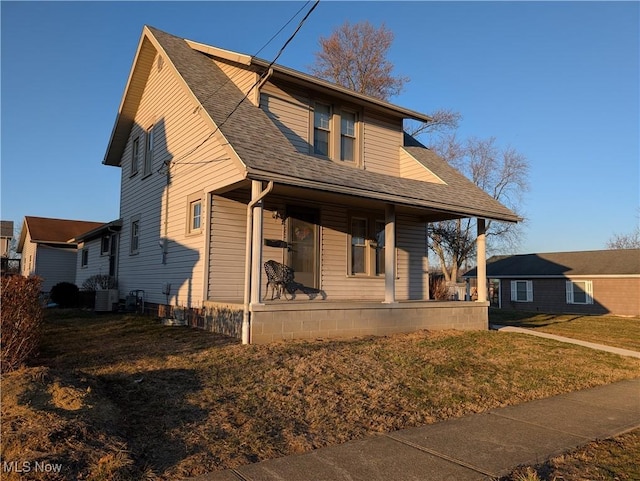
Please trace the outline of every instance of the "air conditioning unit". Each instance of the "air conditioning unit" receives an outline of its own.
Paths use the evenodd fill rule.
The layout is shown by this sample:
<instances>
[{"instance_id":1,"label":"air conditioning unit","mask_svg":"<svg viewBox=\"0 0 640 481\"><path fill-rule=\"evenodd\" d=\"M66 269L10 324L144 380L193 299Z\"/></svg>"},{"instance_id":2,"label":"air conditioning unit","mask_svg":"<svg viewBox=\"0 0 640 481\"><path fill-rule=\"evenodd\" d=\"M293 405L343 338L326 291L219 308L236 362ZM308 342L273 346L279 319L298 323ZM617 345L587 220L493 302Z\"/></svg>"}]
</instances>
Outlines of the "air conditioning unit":
<instances>
[{"instance_id":1,"label":"air conditioning unit","mask_svg":"<svg viewBox=\"0 0 640 481\"><path fill-rule=\"evenodd\" d=\"M95 306L94 310L97 312L110 312L116 310L119 302L119 293L118 289L107 289L105 290L97 290L95 298Z\"/></svg>"}]
</instances>

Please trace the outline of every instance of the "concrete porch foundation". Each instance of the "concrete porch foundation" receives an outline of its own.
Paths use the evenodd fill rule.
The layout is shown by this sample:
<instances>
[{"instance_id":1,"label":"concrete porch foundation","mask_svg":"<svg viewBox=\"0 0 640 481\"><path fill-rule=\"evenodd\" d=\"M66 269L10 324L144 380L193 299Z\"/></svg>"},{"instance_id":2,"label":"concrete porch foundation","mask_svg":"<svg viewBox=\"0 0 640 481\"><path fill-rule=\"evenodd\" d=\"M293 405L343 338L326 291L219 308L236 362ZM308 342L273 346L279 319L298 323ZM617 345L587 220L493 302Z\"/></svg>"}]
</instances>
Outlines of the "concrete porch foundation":
<instances>
[{"instance_id":1,"label":"concrete porch foundation","mask_svg":"<svg viewBox=\"0 0 640 481\"><path fill-rule=\"evenodd\" d=\"M459 330L488 330L488 302L438 301L411 301L388 304L377 302L300 302L290 301L253 305L251 319L251 344L262 344L284 339L316 339L345 338L372 335L385 335L410 332L423 329L434 330L454 329ZM215 312L216 302L206 302L209 312ZM233 308L228 303L224 303L225 310ZM242 309L242 305L237 305L238 310Z\"/></svg>"}]
</instances>

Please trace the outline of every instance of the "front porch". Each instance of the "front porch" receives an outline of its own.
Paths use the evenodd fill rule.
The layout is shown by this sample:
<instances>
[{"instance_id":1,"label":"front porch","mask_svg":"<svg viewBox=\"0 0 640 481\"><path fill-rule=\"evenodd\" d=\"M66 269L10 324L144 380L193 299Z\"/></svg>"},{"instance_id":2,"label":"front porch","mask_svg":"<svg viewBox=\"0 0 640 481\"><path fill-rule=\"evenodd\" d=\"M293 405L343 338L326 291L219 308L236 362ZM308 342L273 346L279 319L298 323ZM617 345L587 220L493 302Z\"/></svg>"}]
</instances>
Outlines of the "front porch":
<instances>
[{"instance_id":1,"label":"front porch","mask_svg":"<svg viewBox=\"0 0 640 481\"><path fill-rule=\"evenodd\" d=\"M251 310L250 337L252 343L260 344L289 339L327 339L403 333L424 329L435 330L455 329L460 330L486 330L488 326L488 302L440 301L404 301L392 303L386 303L366 301L314 301L300 300L284 301L276 300L252 305ZM241 333L243 304L239 302L217 302L207 301L204 305L204 318L209 326L220 326L224 324L227 332Z\"/></svg>"}]
</instances>

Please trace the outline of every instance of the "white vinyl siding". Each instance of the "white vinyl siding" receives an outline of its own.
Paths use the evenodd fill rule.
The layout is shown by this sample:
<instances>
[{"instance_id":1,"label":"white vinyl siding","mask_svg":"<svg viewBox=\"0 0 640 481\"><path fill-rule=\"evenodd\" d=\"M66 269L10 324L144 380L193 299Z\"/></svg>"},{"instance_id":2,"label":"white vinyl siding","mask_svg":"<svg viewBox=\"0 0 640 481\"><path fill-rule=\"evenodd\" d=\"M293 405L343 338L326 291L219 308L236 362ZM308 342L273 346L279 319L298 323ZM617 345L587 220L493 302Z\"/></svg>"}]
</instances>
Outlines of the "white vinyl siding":
<instances>
[{"instance_id":1,"label":"white vinyl siding","mask_svg":"<svg viewBox=\"0 0 640 481\"><path fill-rule=\"evenodd\" d=\"M221 143L221 138L216 135L203 142L211 133L213 128L205 113L195 110L196 104L191 94L175 74L169 63L165 62L162 69L151 68L122 160L123 166L131 160L133 140L139 136L144 143L145 128L153 124L155 150L153 170L148 177L130 176L129 169L122 168L121 185L120 216L123 220L118 265L119 288L122 295L136 289L144 290L146 302L164 304L168 299L162 292L164 284L172 284L168 302L174 305L197 307L201 305L205 289L206 235L187 235L187 211L184 201L195 192L202 192L202 231L208 229L208 193L241 180L242 176L237 158L231 148ZM138 255L129 256L131 218L138 213L141 219ZM164 163L171 163L171 182L167 186L167 175L162 171L158 172ZM165 265L159 242L166 238Z\"/></svg>"},{"instance_id":2,"label":"white vinyl siding","mask_svg":"<svg viewBox=\"0 0 640 481\"><path fill-rule=\"evenodd\" d=\"M218 196L212 196L211 215L210 249L208 298L214 300L242 300L244 296L244 279L246 228L246 204L239 200Z\"/></svg>"},{"instance_id":3,"label":"white vinyl siding","mask_svg":"<svg viewBox=\"0 0 640 481\"><path fill-rule=\"evenodd\" d=\"M109 275L109 255L100 255L102 241L101 237L87 242L85 242L83 249L88 251L88 263L86 267L82 268L81 265L81 255L79 250L78 259L78 266L76 274L75 284L80 288L81 288L86 279L94 275Z\"/></svg>"},{"instance_id":4,"label":"white vinyl siding","mask_svg":"<svg viewBox=\"0 0 640 481\"><path fill-rule=\"evenodd\" d=\"M411 155L403 148L400 147L399 161L400 177L433 183L444 184L444 182L436 175Z\"/></svg>"},{"instance_id":5,"label":"white vinyl siding","mask_svg":"<svg viewBox=\"0 0 640 481\"><path fill-rule=\"evenodd\" d=\"M589 280L572 280L566 281L566 300L567 304L593 304L593 283Z\"/></svg>"},{"instance_id":6,"label":"white vinyl siding","mask_svg":"<svg viewBox=\"0 0 640 481\"><path fill-rule=\"evenodd\" d=\"M218 60L212 60L230 79L242 92L243 94L247 94L254 85L258 79L258 77L256 73L236 65ZM254 98L250 94L249 99Z\"/></svg>"},{"instance_id":7,"label":"white vinyl siding","mask_svg":"<svg viewBox=\"0 0 640 481\"><path fill-rule=\"evenodd\" d=\"M44 245L37 245L37 267L34 274L43 278L41 287L41 291L45 292L49 292L53 286L61 282L65 282L76 283L76 269L78 254L76 247L70 248L66 248L52 247Z\"/></svg>"},{"instance_id":8,"label":"white vinyl siding","mask_svg":"<svg viewBox=\"0 0 640 481\"><path fill-rule=\"evenodd\" d=\"M365 112L363 120L364 128L363 142L364 148L364 153L363 160L365 170L400 177L399 162L399 147L402 145L403 137L401 121L399 120L395 123L374 116Z\"/></svg>"},{"instance_id":9,"label":"white vinyl siding","mask_svg":"<svg viewBox=\"0 0 640 481\"><path fill-rule=\"evenodd\" d=\"M530 280L512 280L511 283L511 301L516 302L533 302L533 282Z\"/></svg>"}]
</instances>

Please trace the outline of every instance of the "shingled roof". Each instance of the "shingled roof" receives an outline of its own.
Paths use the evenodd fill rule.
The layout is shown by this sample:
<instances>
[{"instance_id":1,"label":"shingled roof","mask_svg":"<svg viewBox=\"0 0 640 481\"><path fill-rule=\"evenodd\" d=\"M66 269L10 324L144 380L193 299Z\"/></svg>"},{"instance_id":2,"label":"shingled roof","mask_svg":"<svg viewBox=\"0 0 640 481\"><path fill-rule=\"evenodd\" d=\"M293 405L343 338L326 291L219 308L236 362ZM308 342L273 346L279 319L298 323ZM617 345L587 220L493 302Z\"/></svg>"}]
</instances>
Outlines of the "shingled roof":
<instances>
[{"instance_id":1,"label":"shingled roof","mask_svg":"<svg viewBox=\"0 0 640 481\"><path fill-rule=\"evenodd\" d=\"M26 216L24 222L17 251L21 253L26 239L26 233L28 228L31 241L37 243L66 244L69 240L82 234L102 226L104 223L99 222L72 220Z\"/></svg>"},{"instance_id":2,"label":"shingled roof","mask_svg":"<svg viewBox=\"0 0 640 481\"><path fill-rule=\"evenodd\" d=\"M404 148L447 184L438 184L391 176L346 166L297 151L262 109L255 107L235 85L205 53L191 48L185 40L151 27L145 27L146 36L161 50L207 113L236 152L244 165L247 179L272 180L277 183L351 195L404 205L426 208L439 212L445 217L470 216L513 222L520 220L517 215L480 189L441 159L416 141ZM127 137L132 125L132 119L121 114L116 122L105 160L107 165L118 165L124 149L123 139ZM379 107L379 102L372 100L372 105ZM139 74L144 74L145 68L140 68ZM255 63L261 67L264 61Z\"/></svg>"},{"instance_id":3,"label":"shingled roof","mask_svg":"<svg viewBox=\"0 0 640 481\"><path fill-rule=\"evenodd\" d=\"M615 250L605 250L530 254L492 257L487 261L486 269L488 278L530 278L584 276L617 276L640 275L640 249L617 249ZM477 272L475 268L465 273L463 277L477 277Z\"/></svg>"}]
</instances>

